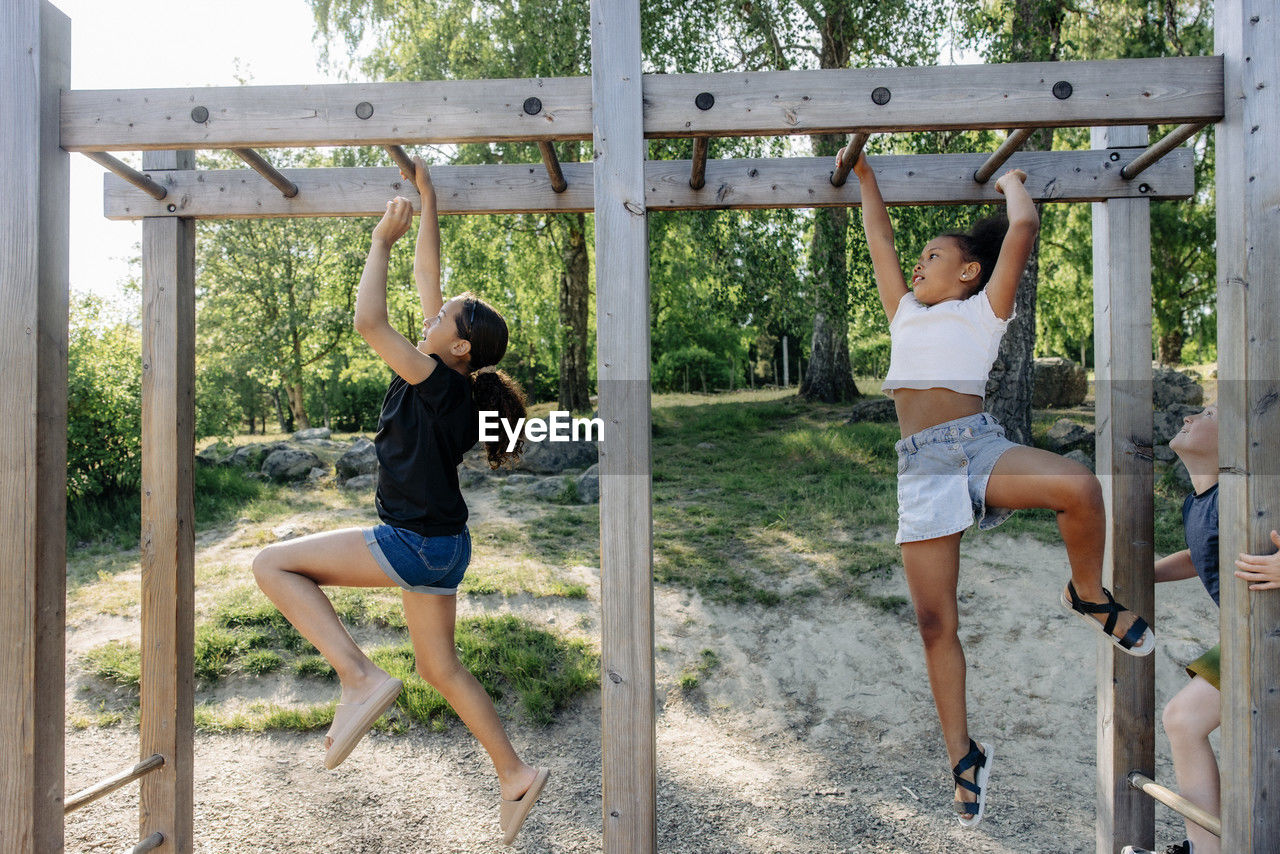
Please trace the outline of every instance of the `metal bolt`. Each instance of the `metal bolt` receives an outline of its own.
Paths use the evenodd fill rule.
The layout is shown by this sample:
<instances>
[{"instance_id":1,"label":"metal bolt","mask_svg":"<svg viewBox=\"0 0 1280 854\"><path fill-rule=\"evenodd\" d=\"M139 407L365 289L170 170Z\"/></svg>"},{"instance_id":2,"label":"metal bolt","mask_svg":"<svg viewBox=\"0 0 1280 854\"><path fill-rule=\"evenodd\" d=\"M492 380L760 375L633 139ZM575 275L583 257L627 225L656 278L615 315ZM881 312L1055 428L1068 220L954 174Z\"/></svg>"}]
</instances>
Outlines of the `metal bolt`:
<instances>
[{"instance_id":1,"label":"metal bolt","mask_svg":"<svg viewBox=\"0 0 1280 854\"><path fill-rule=\"evenodd\" d=\"M198 106L193 108L190 115L194 122L203 124L209 120L209 112L207 108L203 106Z\"/></svg>"},{"instance_id":2,"label":"metal bolt","mask_svg":"<svg viewBox=\"0 0 1280 854\"><path fill-rule=\"evenodd\" d=\"M1109 159L1113 162L1117 162L1120 158L1119 152L1110 152Z\"/></svg>"},{"instance_id":3,"label":"metal bolt","mask_svg":"<svg viewBox=\"0 0 1280 854\"><path fill-rule=\"evenodd\" d=\"M169 203L167 207L168 212L172 213L176 212L177 209L175 204Z\"/></svg>"},{"instance_id":4,"label":"metal bolt","mask_svg":"<svg viewBox=\"0 0 1280 854\"><path fill-rule=\"evenodd\" d=\"M1148 184L1144 183L1139 186L1139 192L1144 194L1151 192L1151 188Z\"/></svg>"},{"instance_id":5,"label":"metal bolt","mask_svg":"<svg viewBox=\"0 0 1280 854\"><path fill-rule=\"evenodd\" d=\"M543 106L541 100L536 97L528 97L523 103L523 109L525 113L532 116L540 113Z\"/></svg>"},{"instance_id":6,"label":"metal bolt","mask_svg":"<svg viewBox=\"0 0 1280 854\"><path fill-rule=\"evenodd\" d=\"M872 100L875 104L883 106L889 102L891 98L891 91L886 87L881 86L874 89L871 95Z\"/></svg>"},{"instance_id":7,"label":"metal bolt","mask_svg":"<svg viewBox=\"0 0 1280 854\"><path fill-rule=\"evenodd\" d=\"M1054 97L1060 100L1065 100L1071 97L1073 90L1072 84L1066 81L1058 81L1053 85L1052 90Z\"/></svg>"},{"instance_id":8,"label":"metal bolt","mask_svg":"<svg viewBox=\"0 0 1280 854\"><path fill-rule=\"evenodd\" d=\"M357 104L355 110L356 116L362 120L367 120L373 115L374 109L373 105L369 102L365 101Z\"/></svg>"},{"instance_id":9,"label":"metal bolt","mask_svg":"<svg viewBox=\"0 0 1280 854\"><path fill-rule=\"evenodd\" d=\"M711 109L715 103L715 99L713 94L709 92L700 92L695 98L695 105L699 110L706 111Z\"/></svg>"}]
</instances>

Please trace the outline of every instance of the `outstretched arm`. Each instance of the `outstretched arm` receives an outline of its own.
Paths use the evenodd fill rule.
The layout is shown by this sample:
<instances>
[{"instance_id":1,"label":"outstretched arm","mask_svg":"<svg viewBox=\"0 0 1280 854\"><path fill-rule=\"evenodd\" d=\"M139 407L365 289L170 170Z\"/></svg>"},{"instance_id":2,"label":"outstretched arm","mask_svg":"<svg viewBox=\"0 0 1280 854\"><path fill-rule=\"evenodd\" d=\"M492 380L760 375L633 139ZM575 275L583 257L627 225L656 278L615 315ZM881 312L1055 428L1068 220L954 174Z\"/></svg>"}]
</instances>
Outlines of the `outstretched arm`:
<instances>
[{"instance_id":1,"label":"outstretched arm","mask_svg":"<svg viewBox=\"0 0 1280 854\"><path fill-rule=\"evenodd\" d=\"M1248 589L1255 590L1280 589L1280 551L1269 555L1251 555L1241 554L1235 562L1237 568L1234 572L1234 576L1251 582ZM1280 549L1280 533L1274 530L1270 534L1273 543Z\"/></svg>"},{"instance_id":2,"label":"outstretched arm","mask_svg":"<svg viewBox=\"0 0 1280 854\"><path fill-rule=\"evenodd\" d=\"M895 248L892 224L874 174L864 154L860 153L853 169L859 183L864 228L880 298L888 320L892 321L900 301L908 292L898 255Z\"/></svg>"},{"instance_id":3,"label":"outstretched arm","mask_svg":"<svg viewBox=\"0 0 1280 854\"><path fill-rule=\"evenodd\" d=\"M1154 565L1154 579L1155 583L1180 580L1195 577L1197 573L1189 549L1185 549L1166 556L1156 561Z\"/></svg>"},{"instance_id":4,"label":"outstretched arm","mask_svg":"<svg viewBox=\"0 0 1280 854\"><path fill-rule=\"evenodd\" d=\"M424 318L434 317L442 307L440 237L436 194L427 165L421 157L414 157L415 171L413 180L421 198L421 209L419 230L416 243L413 270L415 283L419 293Z\"/></svg>"},{"instance_id":5,"label":"outstretched arm","mask_svg":"<svg viewBox=\"0 0 1280 854\"><path fill-rule=\"evenodd\" d=\"M389 323L386 294L390 251L395 242L406 233L411 224L413 211L410 202L402 197L397 197L388 203L386 212L374 230L368 255L358 288L354 321L355 329L389 366L406 381L415 385L426 379L436 367L436 361L420 351Z\"/></svg>"},{"instance_id":6,"label":"outstretched arm","mask_svg":"<svg viewBox=\"0 0 1280 854\"><path fill-rule=\"evenodd\" d=\"M995 189L1005 195L1009 229L1002 243L997 262L985 289L993 310L999 318L1009 318L1013 313L1017 288L1035 243L1039 225L1038 212L1024 185L1027 173L1016 169L1008 172L997 181Z\"/></svg>"}]
</instances>

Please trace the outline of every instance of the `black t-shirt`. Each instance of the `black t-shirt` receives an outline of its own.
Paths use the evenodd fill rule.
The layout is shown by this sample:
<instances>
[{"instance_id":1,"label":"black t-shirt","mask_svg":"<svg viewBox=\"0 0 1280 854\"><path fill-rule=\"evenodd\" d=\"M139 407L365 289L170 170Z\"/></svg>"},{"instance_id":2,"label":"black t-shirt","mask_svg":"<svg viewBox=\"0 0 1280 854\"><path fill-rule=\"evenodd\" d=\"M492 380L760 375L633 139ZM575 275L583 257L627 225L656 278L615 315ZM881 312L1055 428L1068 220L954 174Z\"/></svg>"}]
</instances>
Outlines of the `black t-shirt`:
<instances>
[{"instance_id":1,"label":"black t-shirt","mask_svg":"<svg viewBox=\"0 0 1280 854\"><path fill-rule=\"evenodd\" d=\"M1219 524L1218 501L1218 484L1200 494L1189 494L1185 499L1182 512L1184 523L1185 538L1198 576L1215 603L1219 603L1219 559L1218 536Z\"/></svg>"},{"instance_id":2,"label":"black t-shirt","mask_svg":"<svg viewBox=\"0 0 1280 854\"><path fill-rule=\"evenodd\" d=\"M464 454L478 441L478 424L470 380L449 368L432 353L437 365L428 378L414 387L397 375L392 380L384 398L375 445L379 465L376 506L382 522L426 536L454 535L462 531L469 514L459 486L457 468Z\"/></svg>"}]
</instances>

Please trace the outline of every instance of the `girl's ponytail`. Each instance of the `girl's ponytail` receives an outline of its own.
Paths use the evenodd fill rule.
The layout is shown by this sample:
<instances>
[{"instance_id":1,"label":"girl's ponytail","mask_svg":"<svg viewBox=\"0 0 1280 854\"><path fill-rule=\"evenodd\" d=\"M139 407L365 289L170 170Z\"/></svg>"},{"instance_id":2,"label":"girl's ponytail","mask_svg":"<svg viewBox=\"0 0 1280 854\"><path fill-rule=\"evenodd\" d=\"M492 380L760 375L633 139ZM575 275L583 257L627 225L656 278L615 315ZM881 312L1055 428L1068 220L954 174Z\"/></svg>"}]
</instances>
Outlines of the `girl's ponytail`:
<instances>
[{"instance_id":1,"label":"girl's ponytail","mask_svg":"<svg viewBox=\"0 0 1280 854\"><path fill-rule=\"evenodd\" d=\"M954 238L959 244L965 260L978 262L981 266L975 291L984 288L994 270L1004 238L1009 228L1008 217L1002 213L976 221L967 232L951 231L941 236Z\"/></svg>"},{"instance_id":2,"label":"girl's ponytail","mask_svg":"<svg viewBox=\"0 0 1280 854\"><path fill-rule=\"evenodd\" d=\"M493 411L498 413L498 417L509 424L518 424L526 415L524 391L503 370L485 369L471 375L473 386L473 399L477 411ZM508 441L499 430L499 439L485 443L490 468L495 469L508 460L515 461L523 452L526 443L522 433L512 450L507 450Z\"/></svg>"}]
</instances>

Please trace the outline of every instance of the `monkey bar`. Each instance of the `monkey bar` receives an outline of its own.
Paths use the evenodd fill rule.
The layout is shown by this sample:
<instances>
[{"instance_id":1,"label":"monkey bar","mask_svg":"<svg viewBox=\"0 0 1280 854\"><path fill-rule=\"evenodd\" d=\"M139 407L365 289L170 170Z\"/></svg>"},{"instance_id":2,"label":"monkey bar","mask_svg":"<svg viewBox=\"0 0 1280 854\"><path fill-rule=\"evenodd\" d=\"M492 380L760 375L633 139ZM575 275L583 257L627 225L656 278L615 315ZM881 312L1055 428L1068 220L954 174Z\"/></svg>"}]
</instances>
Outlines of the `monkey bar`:
<instances>
[{"instance_id":1,"label":"monkey bar","mask_svg":"<svg viewBox=\"0 0 1280 854\"><path fill-rule=\"evenodd\" d=\"M1131 771L1126 780L1132 788L1142 791L1179 814L1184 818L1197 824L1217 836L1222 837L1222 827L1221 820L1202 808L1138 771Z\"/></svg>"}]
</instances>

